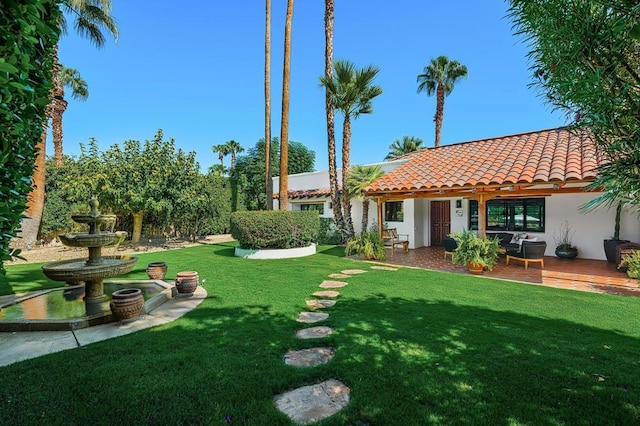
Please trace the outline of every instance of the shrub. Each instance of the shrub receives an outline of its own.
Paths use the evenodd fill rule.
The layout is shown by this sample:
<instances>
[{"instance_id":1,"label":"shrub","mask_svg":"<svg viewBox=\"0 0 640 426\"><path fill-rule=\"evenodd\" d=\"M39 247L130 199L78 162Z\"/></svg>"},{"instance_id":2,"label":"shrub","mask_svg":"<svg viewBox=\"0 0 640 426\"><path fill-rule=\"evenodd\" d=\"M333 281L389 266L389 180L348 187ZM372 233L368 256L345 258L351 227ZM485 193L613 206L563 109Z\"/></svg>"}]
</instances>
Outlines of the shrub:
<instances>
[{"instance_id":1,"label":"shrub","mask_svg":"<svg viewBox=\"0 0 640 426\"><path fill-rule=\"evenodd\" d=\"M620 266L626 265L628 268L627 273L630 278L640 279L640 251L636 250L631 254L624 255Z\"/></svg>"},{"instance_id":2,"label":"shrub","mask_svg":"<svg viewBox=\"0 0 640 426\"><path fill-rule=\"evenodd\" d=\"M341 232L337 227L333 218L328 218L320 217L320 227L318 241L319 244L329 244L334 245L341 244L342 242Z\"/></svg>"},{"instance_id":3,"label":"shrub","mask_svg":"<svg viewBox=\"0 0 640 426\"><path fill-rule=\"evenodd\" d=\"M239 243L242 248L248 249L277 248L281 249L288 248L305 247L317 241L320 225L318 213L314 211L245 211L232 213L231 218L231 234Z\"/></svg>"},{"instance_id":4,"label":"shrub","mask_svg":"<svg viewBox=\"0 0 640 426\"><path fill-rule=\"evenodd\" d=\"M365 259L382 260L386 259L386 253L383 240L381 239L377 229L369 232L363 232L361 235L352 237L347 243L345 253L348 256L354 254L361 254Z\"/></svg>"},{"instance_id":5,"label":"shrub","mask_svg":"<svg viewBox=\"0 0 640 426\"><path fill-rule=\"evenodd\" d=\"M464 230L456 233L450 234L450 237L455 239L458 245L453 255L453 263L465 265L470 263L483 266L491 270L497 261L498 240L495 238L479 237L469 230Z\"/></svg>"}]
</instances>

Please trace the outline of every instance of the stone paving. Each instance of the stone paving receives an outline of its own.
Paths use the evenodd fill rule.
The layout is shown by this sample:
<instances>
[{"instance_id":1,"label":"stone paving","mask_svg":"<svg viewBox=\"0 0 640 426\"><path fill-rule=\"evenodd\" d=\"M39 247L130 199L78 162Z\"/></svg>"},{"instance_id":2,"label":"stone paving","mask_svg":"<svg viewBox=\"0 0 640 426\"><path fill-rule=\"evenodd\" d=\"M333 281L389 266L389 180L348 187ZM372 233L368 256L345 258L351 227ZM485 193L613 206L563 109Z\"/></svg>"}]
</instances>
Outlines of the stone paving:
<instances>
[{"instance_id":1,"label":"stone paving","mask_svg":"<svg viewBox=\"0 0 640 426\"><path fill-rule=\"evenodd\" d=\"M299 424L307 424L314 423L330 416L341 410L348 404L350 396L350 388L334 378L323 382L308 386L301 387L276 396L274 400L276 407L293 421ZM334 349L326 347L315 347L301 350L289 350L284 357L284 362L288 365L302 368L313 367L330 362L334 355ZM331 334L334 330L327 326L315 326L296 331L297 338L302 339L322 338ZM329 317L329 313L302 311L296 321L304 323L313 323L325 320ZM337 302L332 299L316 299L305 300L306 305L314 309L324 309L334 306ZM330 274L328 278L345 279L353 275L368 272L360 269L353 269ZM324 280L319 287L332 289L345 287L349 283L342 281ZM313 296L320 297L336 298L341 294L335 290L314 291Z\"/></svg>"}]
</instances>

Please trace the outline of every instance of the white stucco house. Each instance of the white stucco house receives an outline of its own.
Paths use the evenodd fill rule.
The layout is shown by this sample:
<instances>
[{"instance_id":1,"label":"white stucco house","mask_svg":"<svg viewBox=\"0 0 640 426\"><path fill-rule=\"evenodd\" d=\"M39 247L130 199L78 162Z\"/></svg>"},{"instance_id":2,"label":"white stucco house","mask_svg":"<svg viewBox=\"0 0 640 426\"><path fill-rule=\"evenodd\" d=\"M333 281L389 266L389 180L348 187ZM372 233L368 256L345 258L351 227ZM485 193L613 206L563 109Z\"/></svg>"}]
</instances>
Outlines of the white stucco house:
<instances>
[{"instance_id":1,"label":"white stucco house","mask_svg":"<svg viewBox=\"0 0 640 426\"><path fill-rule=\"evenodd\" d=\"M476 230L481 234L488 232L523 232L547 243L546 255L553 255L555 249L554 234L558 234L563 223L567 220L575 232L571 241L579 250L579 258L604 259L603 240L613 237L616 210L603 207L584 213L580 207L602 193L585 191L585 186L595 179L597 167L602 160L588 134L578 136L563 128L558 128L422 149L394 161L378 163L386 174L367 188L367 194L375 200L370 206L370 223L378 223L380 227L396 227L399 233L409 234L409 249L440 244L444 235L464 229ZM316 209L322 217L333 217L330 201L328 170L289 176L289 210ZM637 210L622 209L620 238L640 243L640 222ZM352 215L356 232L360 232L362 202L352 201ZM278 187L278 178L274 178L274 188Z\"/></svg>"}]
</instances>

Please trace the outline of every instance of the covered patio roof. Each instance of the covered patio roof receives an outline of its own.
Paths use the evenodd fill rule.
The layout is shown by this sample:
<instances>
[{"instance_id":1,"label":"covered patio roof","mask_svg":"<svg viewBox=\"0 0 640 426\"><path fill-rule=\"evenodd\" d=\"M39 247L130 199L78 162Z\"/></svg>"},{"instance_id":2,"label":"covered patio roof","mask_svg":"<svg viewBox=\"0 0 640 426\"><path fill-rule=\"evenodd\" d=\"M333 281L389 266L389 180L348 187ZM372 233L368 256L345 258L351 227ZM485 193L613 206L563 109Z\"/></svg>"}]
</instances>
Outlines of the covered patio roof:
<instances>
[{"instance_id":1,"label":"covered patio roof","mask_svg":"<svg viewBox=\"0 0 640 426\"><path fill-rule=\"evenodd\" d=\"M584 184L595 180L598 167L604 160L597 150L589 132L574 133L564 128L544 130L428 148L406 155L407 162L385 175L366 188L367 195L379 199L379 218L382 202L412 198L462 197L477 200L479 204L479 214L483 215L486 201L499 197L545 196L561 193L575 193L584 191ZM484 235L485 229L479 229L480 233Z\"/></svg>"}]
</instances>

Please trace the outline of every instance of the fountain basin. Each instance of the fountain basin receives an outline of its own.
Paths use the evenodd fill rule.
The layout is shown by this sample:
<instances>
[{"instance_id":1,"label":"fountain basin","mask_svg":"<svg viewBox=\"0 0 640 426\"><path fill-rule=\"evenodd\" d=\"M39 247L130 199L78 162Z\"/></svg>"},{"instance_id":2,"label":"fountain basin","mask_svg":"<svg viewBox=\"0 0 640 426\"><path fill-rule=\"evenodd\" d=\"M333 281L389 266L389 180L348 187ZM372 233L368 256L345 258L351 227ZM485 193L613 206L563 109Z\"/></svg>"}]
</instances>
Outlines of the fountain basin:
<instances>
[{"instance_id":1,"label":"fountain basin","mask_svg":"<svg viewBox=\"0 0 640 426\"><path fill-rule=\"evenodd\" d=\"M102 214L94 214L89 213L83 214L72 215L72 220L78 223L89 224L110 224L115 223L116 219L116 215Z\"/></svg>"},{"instance_id":2,"label":"fountain basin","mask_svg":"<svg viewBox=\"0 0 640 426\"><path fill-rule=\"evenodd\" d=\"M43 272L50 280L76 283L80 281L94 281L117 276L130 272L135 266L137 261L136 257L123 255L119 256L104 256L101 263L97 265L87 265L87 259L76 259L60 261L47 264L42 266Z\"/></svg>"},{"instance_id":3,"label":"fountain basin","mask_svg":"<svg viewBox=\"0 0 640 426\"><path fill-rule=\"evenodd\" d=\"M92 234L86 233L66 234L62 234L58 236L60 240L65 246L78 247L103 247L114 243L119 237L116 233L104 232L105 233Z\"/></svg>"}]
</instances>

